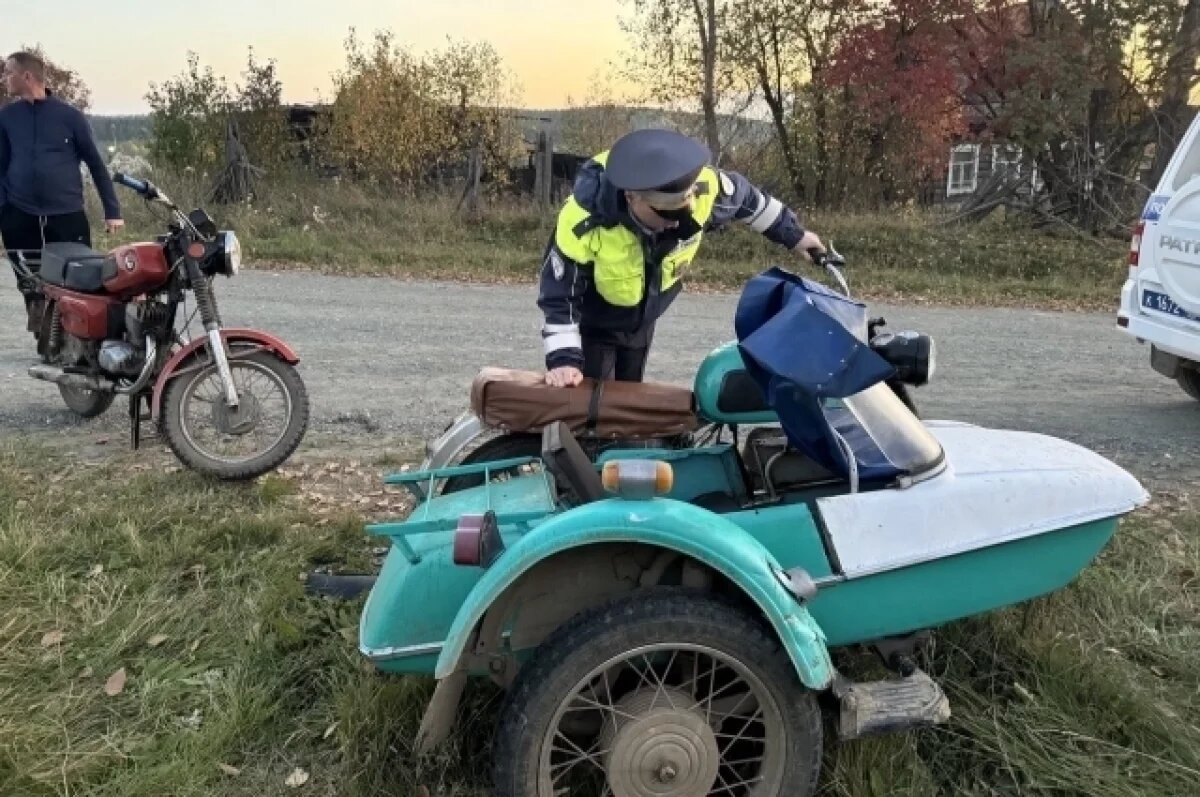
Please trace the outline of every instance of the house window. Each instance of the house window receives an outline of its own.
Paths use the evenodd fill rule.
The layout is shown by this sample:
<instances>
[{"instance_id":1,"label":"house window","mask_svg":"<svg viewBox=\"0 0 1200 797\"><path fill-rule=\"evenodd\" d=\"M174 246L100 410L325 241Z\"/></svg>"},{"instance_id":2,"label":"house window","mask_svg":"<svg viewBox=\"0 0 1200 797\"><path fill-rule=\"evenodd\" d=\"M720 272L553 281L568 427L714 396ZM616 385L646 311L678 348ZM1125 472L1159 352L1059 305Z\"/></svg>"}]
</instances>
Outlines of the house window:
<instances>
[{"instance_id":1,"label":"house window","mask_svg":"<svg viewBox=\"0 0 1200 797\"><path fill-rule=\"evenodd\" d=\"M1013 145L997 145L992 146L993 172L1002 172L1018 176L1022 173L1021 147Z\"/></svg>"},{"instance_id":2,"label":"house window","mask_svg":"<svg viewBox=\"0 0 1200 797\"><path fill-rule=\"evenodd\" d=\"M947 188L947 196L952 196L973 193L977 187L980 148L978 144L964 144L955 146L951 152Z\"/></svg>"}]
</instances>

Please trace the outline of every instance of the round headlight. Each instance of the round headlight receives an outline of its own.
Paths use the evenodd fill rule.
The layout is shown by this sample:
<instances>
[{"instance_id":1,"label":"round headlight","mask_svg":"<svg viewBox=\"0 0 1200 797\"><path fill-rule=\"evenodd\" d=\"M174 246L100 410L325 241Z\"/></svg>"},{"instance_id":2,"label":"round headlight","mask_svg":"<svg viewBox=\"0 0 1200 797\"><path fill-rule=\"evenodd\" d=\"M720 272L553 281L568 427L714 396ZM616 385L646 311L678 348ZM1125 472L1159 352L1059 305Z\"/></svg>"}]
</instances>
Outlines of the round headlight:
<instances>
[{"instance_id":1,"label":"round headlight","mask_svg":"<svg viewBox=\"0 0 1200 797\"><path fill-rule=\"evenodd\" d=\"M901 382L917 386L927 383L932 377L935 365L935 349L933 340L930 336L910 331L904 331L897 333L888 332L877 335L870 343L872 349L892 365L896 370L896 378Z\"/></svg>"},{"instance_id":2,"label":"round headlight","mask_svg":"<svg viewBox=\"0 0 1200 797\"><path fill-rule=\"evenodd\" d=\"M240 243L236 235L233 231L224 231L223 236L224 268L224 273L231 278L239 272L242 262L242 251Z\"/></svg>"}]
</instances>

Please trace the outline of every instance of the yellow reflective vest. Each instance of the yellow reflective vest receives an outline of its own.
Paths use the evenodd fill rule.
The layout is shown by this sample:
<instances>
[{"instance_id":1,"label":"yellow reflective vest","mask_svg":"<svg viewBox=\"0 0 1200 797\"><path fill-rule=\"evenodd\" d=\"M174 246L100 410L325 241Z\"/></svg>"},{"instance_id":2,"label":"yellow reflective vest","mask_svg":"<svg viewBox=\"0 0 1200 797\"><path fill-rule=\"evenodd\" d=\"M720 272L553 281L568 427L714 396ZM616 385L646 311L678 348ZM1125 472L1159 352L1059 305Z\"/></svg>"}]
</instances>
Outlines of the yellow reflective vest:
<instances>
[{"instance_id":1,"label":"yellow reflective vest","mask_svg":"<svg viewBox=\"0 0 1200 797\"><path fill-rule=\"evenodd\" d=\"M571 196L559 213L554 242L563 254L580 264L591 265L595 289L606 302L617 307L635 307L644 299L647 265L642 241L636 233L623 225L608 227L588 225L590 213ZM698 178L699 189L692 215L700 230L690 238L682 241L662 259L660 292L664 293L679 282L682 271L694 258L700 246L704 226L711 216L719 191L718 175L714 169L705 166ZM595 156L594 161L604 166L608 151Z\"/></svg>"}]
</instances>

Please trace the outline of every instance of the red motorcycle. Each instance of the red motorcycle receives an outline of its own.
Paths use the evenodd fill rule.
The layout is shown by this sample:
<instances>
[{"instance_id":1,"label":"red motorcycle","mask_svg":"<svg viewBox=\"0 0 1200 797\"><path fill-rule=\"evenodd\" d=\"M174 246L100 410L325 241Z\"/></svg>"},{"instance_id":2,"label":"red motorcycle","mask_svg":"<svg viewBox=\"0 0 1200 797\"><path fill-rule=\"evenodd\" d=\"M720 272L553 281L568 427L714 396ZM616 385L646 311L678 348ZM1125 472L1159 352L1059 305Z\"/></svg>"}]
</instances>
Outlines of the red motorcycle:
<instances>
[{"instance_id":1,"label":"red motorcycle","mask_svg":"<svg viewBox=\"0 0 1200 797\"><path fill-rule=\"evenodd\" d=\"M87 419L104 413L118 395L128 395L132 447L138 448L142 423L150 420L185 466L226 480L251 479L276 468L296 450L308 428L309 406L306 388L295 367L298 355L279 338L258 330L223 326L212 285L216 275L235 276L241 264L241 247L234 232L219 230L202 208L185 214L154 184L117 173L114 182L169 210L168 233L151 242L121 245L106 254L75 243L54 243L29 256L20 252L13 263L21 290L32 299L30 321L42 362L29 368L29 376L56 384L68 408ZM187 340L188 325L198 312L205 334ZM195 310L186 315L187 293L194 295Z\"/></svg>"}]
</instances>

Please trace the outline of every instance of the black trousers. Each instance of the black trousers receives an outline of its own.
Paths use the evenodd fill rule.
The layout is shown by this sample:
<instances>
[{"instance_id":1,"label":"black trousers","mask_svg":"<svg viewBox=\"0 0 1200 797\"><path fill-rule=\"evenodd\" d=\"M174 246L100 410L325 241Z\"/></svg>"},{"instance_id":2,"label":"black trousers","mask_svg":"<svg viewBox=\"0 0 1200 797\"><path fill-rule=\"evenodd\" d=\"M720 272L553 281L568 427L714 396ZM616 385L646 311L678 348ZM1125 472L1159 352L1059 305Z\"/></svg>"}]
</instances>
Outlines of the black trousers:
<instances>
[{"instance_id":1,"label":"black trousers","mask_svg":"<svg viewBox=\"0 0 1200 797\"><path fill-rule=\"evenodd\" d=\"M590 332L585 329L582 333L582 349L584 357L583 375L592 379L643 382L646 363L654 333L654 323L635 333Z\"/></svg>"},{"instance_id":2,"label":"black trousers","mask_svg":"<svg viewBox=\"0 0 1200 797\"><path fill-rule=\"evenodd\" d=\"M10 258L15 262L18 255L18 250L26 250L27 257L40 251L45 243L73 242L91 246L91 234L87 214L82 211L60 215L40 216L27 213L11 205L6 205L0 211L0 236ZM28 308L33 298L26 294L25 301Z\"/></svg>"}]
</instances>

